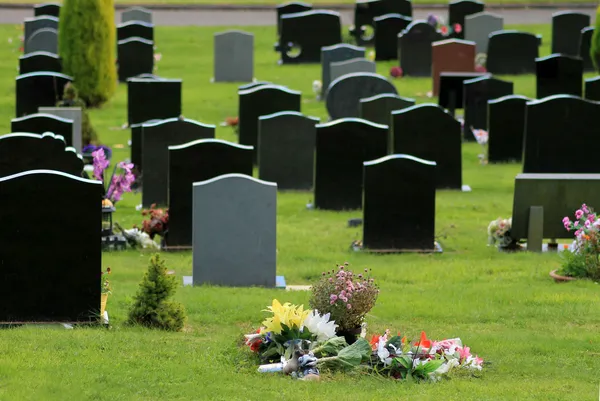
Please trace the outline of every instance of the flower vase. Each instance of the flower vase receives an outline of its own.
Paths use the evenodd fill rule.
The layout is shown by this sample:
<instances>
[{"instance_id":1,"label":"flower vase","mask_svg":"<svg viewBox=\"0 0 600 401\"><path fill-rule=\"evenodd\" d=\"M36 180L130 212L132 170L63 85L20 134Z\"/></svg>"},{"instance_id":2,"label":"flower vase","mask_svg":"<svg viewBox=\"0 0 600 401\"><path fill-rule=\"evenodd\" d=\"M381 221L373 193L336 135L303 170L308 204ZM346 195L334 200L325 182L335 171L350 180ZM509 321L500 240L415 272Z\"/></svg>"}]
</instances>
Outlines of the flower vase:
<instances>
[{"instance_id":1,"label":"flower vase","mask_svg":"<svg viewBox=\"0 0 600 401\"><path fill-rule=\"evenodd\" d=\"M345 338L346 342L350 345L357 341L358 338L361 332L361 327L359 326L351 329L340 329L336 331L336 335Z\"/></svg>"},{"instance_id":2,"label":"flower vase","mask_svg":"<svg viewBox=\"0 0 600 401\"><path fill-rule=\"evenodd\" d=\"M103 318L107 303L109 293L101 293L101 304L100 313L100 317Z\"/></svg>"}]
</instances>

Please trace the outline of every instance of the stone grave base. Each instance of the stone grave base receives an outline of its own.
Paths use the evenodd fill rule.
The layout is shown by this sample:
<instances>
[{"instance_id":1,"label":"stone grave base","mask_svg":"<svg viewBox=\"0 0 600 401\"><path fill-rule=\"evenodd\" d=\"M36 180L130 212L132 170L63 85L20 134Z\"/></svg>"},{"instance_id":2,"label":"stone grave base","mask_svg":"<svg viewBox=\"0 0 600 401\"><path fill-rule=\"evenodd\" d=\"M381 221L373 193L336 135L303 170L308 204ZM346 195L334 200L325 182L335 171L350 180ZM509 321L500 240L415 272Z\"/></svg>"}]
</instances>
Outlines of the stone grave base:
<instances>
[{"instance_id":1,"label":"stone grave base","mask_svg":"<svg viewBox=\"0 0 600 401\"><path fill-rule=\"evenodd\" d=\"M542 253L551 252L562 252L569 249L569 244L556 244L542 243ZM500 252L506 253L527 251L527 243L521 243L518 248L498 248L499 253Z\"/></svg>"},{"instance_id":2,"label":"stone grave base","mask_svg":"<svg viewBox=\"0 0 600 401\"><path fill-rule=\"evenodd\" d=\"M277 289L287 289L287 288L284 276L276 276L276 280L275 287ZM193 276L183 276L183 285L186 286L193 286Z\"/></svg>"},{"instance_id":3,"label":"stone grave base","mask_svg":"<svg viewBox=\"0 0 600 401\"><path fill-rule=\"evenodd\" d=\"M166 245L162 247L161 250L168 252L190 251L192 251L192 246L168 246Z\"/></svg>"},{"instance_id":4,"label":"stone grave base","mask_svg":"<svg viewBox=\"0 0 600 401\"><path fill-rule=\"evenodd\" d=\"M119 234L117 235L113 235L102 237L102 251L117 251L126 249L127 241L124 236Z\"/></svg>"},{"instance_id":5,"label":"stone grave base","mask_svg":"<svg viewBox=\"0 0 600 401\"><path fill-rule=\"evenodd\" d=\"M352 250L356 252L363 252L377 254L389 254L412 253L443 253L443 250L439 242L435 241L434 243L434 247L432 250L414 249L376 249L378 250L364 248L361 241L354 241L351 246Z\"/></svg>"},{"instance_id":6,"label":"stone grave base","mask_svg":"<svg viewBox=\"0 0 600 401\"><path fill-rule=\"evenodd\" d=\"M95 322L94 321L86 322L0 322L0 329L5 328L26 326L33 327L52 327L68 329L72 329L76 326L93 326L98 325L109 326L109 319L107 311L104 311L104 313L100 320Z\"/></svg>"}]
</instances>

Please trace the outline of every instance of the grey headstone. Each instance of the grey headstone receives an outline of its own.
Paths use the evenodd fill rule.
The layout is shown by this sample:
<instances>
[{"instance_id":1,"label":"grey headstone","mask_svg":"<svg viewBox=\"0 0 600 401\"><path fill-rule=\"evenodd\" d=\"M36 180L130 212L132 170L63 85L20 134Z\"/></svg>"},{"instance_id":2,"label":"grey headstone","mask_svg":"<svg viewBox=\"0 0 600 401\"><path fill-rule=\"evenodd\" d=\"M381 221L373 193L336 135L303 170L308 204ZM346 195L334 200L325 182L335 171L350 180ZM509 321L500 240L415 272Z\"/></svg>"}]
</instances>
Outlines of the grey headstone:
<instances>
[{"instance_id":1,"label":"grey headstone","mask_svg":"<svg viewBox=\"0 0 600 401\"><path fill-rule=\"evenodd\" d=\"M475 14L469 15L465 17L465 40L476 42L476 53L487 53L488 38L489 34L495 31L503 30L503 17L489 12L481 12Z\"/></svg>"},{"instance_id":2,"label":"grey headstone","mask_svg":"<svg viewBox=\"0 0 600 401\"><path fill-rule=\"evenodd\" d=\"M335 45L321 48L322 86L322 91L321 98L325 99L330 84L333 80L330 76L331 70L329 65L333 62L337 62L344 61L356 58L365 58L365 47L359 47L348 44L337 44Z\"/></svg>"},{"instance_id":3,"label":"grey headstone","mask_svg":"<svg viewBox=\"0 0 600 401\"><path fill-rule=\"evenodd\" d=\"M392 111L399 110L414 106L416 103L414 99L406 98L391 94L382 94L360 100L360 118L379 124L390 125L391 121L391 115Z\"/></svg>"},{"instance_id":4,"label":"grey headstone","mask_svg":"<svg viewBox=\"0 0 600 401\"><path fill-rule=\"evenodd\" d=\"M340 77L331 83L326 100L326 107L331 119L334 120L347 117L358 117L360 114L360 99L362 99L385 93L397 94L396 87L384 77L380 75L371 73L357 73L355 74L348 74Z\"/></svg>"},{"instance_id":5,"label":"grey headstone","mask_svg":"<svg viewBox=\"0 0 600 401\"><path fill-rule=\"evenodd\" d=\"M36 30L31 36L25 45L25 53L41 52L45 52L54 54L58 54L58 34L57 30L50 28L41 28L43 29Z\"/></svg>"},{"instance_id":6,"label":"grey headstone","mask_svg":"<svg viewBox=\"0 0 600 401\"><path fill-rule=\"evenodd\" d=\"M136 21L140 21L148 23L152 23L152 12L149 10L142 7L132 7L122 12L121 18L121 22Z\"/></svg>"},{"instance_id":7,"label":"grey headstone","mask_svg":"<svg viewBox=\"0 0 600 401\"><path fill-rule=\"evenodd\" d=\"M372 61L362 58L357 58L345 61L337 62L332 62L330 65L330 73L331 81L335 80L343 75L354 73L376 73L376 63Z\"/></svg>"},{"instance_id":8,"label":"grey headstone","mask_svg":"<svg viewBox=\"0 0 600 401\"><path fill-rule=\"evenodd\" d=\"M540 206L531 206L529 209L528 232L527 243L527 250L535 252L542 252L544 218L543 214L544 212L544 208Z\"/></svg>"},{"instance_id":9,"label":"grey headstone","mask_svg":"<svg viewBox=\"0 0 600 401\"><path fill-rule=\"evenodd\" d=\"M193 183L193 285L209 284L229 286L257 286L274 287L276 274L276 224L277 184L263 181L241 174L227 174L205 181Z\"/></svg>"},{"instance_id":10,"label":"grey headstone","mask_svg":"<svg viewBox=\"0 0 600 401\"><path fill-rule=\"evenodd\" d=\"M47 28L58 30L58 25L59 19L55 17L47 16L42 16L34 18L28 18L24 20L24 41L25 53L27 53L27 43L30 38L34 32L40 29Z\"/></svg>"},{"instance_id":11,"label":"grey headstone","mask_svg":"<svg viewBox=\"0 0 600 401\"><path fill-rule=\"evenodd\" d=\"M232 30L214 34L214 82L249 82L253 81L254 69L254 35L243 31Z\"/></svg>"},{"instance_id":12,"label":"grey headstone","mask_svg":"<svg viewBox=\"0 0 600 401\"><path fill-rule=\"evenodd\" d=\"M73 126L72 147L76 148L77 153L81 153L82 149L82 112L81 108L75 107L40 107L39 112L58 116L66 119L73 120Z\"/></svg>"},{"instance_id":13,"label":"grey headstone","mask_svg":"<svg viewBox=\"0 0 600 401\"><path fill-rule=\"evenodd\" d=\"M314 157L316 138L316 125L320 122L318 118L304 116L298 112L282 112L259 117L258 126L258 151L259 179L267 181L276 182L280 190L310 190L313 185Z\"/></svg>"}]
</instances>

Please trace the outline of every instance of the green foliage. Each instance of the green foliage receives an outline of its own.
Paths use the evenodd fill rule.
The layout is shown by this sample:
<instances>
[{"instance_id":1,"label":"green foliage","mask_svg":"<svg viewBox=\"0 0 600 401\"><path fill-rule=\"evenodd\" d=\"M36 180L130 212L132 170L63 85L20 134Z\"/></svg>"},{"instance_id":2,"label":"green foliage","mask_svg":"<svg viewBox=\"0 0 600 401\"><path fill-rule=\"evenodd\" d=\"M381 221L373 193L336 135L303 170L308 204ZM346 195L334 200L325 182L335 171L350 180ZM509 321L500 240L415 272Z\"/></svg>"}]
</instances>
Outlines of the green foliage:
<instances>
[{"instance_id":1,"label":"green foliage","mask_svg":"<svg viewBox=\"0 0 600 401\"><path fill-rule=\"evenodd\" d=\"M600 6L597 7L596 13L596 17L595 28L592 37L590 49L590 56L595 68L600 71L600 66L598 65L598 61L600 58Z\"/></svg>"},{"instance_id":2,"label":"green foliage","mask_svg":"<svg viewBox=\"0 0 600 401\"><path fill-rule=\"evenodd\" d=\"M115 92L117 79L115 58L116 38L116 29L114 21L114 0L65 0L62 5L59 22L59 53L62 58L63 73L73 76L79 90L81 98L88 105L92 107L98 106L108 101Z\"/></svg>"},{"instance_id":3,"label":"green foliage","mask_svg":"<svg viewBox=\"0 0 600 401\"><path fill-rule=\"evenodd\" d=\"M67 83L64 90L63 99L57 103L57 107L80 107L82 111L82 118L81 125L83 146L92 143L96 144L98 139L96 131L92 125L90 119L85 102L80 99L77 88L71 83Z\"/></svg>"},{"instance_id":4,"label":"green foliage","mask_svg":"<svg viewBox=\"0 0 600 401\"><path fill-rule=\"evenodd\" d=\"M149 267L139 287L133 304L129 312L129 322L133 324L137 324L148 327L174 331L179 331L184 327L186 319L186 314L184 306L178 303L167 300L174 295L177 285L175 276L167 274L167 269L159 254L155 254L151 257Z\"/></svg>"},{"instance_id":5,"label":"green foliage","mask_svg":"<svg viewBox=\"0 0 600 401\"><path fill-rule=\"evenodd\" d=\"M587 253L578 253L566 251L561 254L563 261L561 269L559 270L559 274L570 277L583 278L589 278L593 280L600 280L600 264L597 254Z\"/></svg>"}]
</instances>

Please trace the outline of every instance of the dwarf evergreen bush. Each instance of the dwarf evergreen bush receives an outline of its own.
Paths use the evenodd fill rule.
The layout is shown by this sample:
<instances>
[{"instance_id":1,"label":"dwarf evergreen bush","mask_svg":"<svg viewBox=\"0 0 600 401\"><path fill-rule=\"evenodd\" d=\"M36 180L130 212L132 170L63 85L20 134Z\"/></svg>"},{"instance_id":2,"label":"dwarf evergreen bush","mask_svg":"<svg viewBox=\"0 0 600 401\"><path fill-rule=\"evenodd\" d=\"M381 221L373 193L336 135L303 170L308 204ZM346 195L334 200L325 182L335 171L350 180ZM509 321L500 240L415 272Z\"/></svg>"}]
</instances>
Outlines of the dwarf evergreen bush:
<instances>
[{"instance_id":1,"label":"dwarf evergreen bush","mask_svg":"<svg viewBox=\"0 0 600 401\"><path fill-rule=\"evenodd\" d=\"M117 78L115 57L116 41L116 29L114 21L115 16L113 0L64 0L60 13L59 26L59 53L62 59L63 72L68 75L73 76L81 98L89 107L96 107L107 101L115 93Z\"/></svg>"},{"instance_id":2,"label":"dwarf evergreen bush","mask_svg":"<svg viewBox=\"0 0 600 401\"><path fill-rule=\"evenodd\" d=\"M186 319L185 307L181 304L167 300L174 295L177 285L175 276L167 274L167 270L164 260L161 259L159 254L155 254L151 257L149 267L140 285L132 306L129 312L129 322L132 324L138 324L147 327L175 331L179 331L184 327Z\"/></svg>"},{"instance_id":3,"label":"dwarf evergreen bush","mask_svg":"<svg viewBox=\"0 0 600 401\"><path fill-rule=\"evenodd\" d=\"M596 17L595 28L592 37L590 49L590 56L596 70L600 72L600 66L598 61L600 60L600 5L596 11Z\"/></svg>"}]
</instances>

